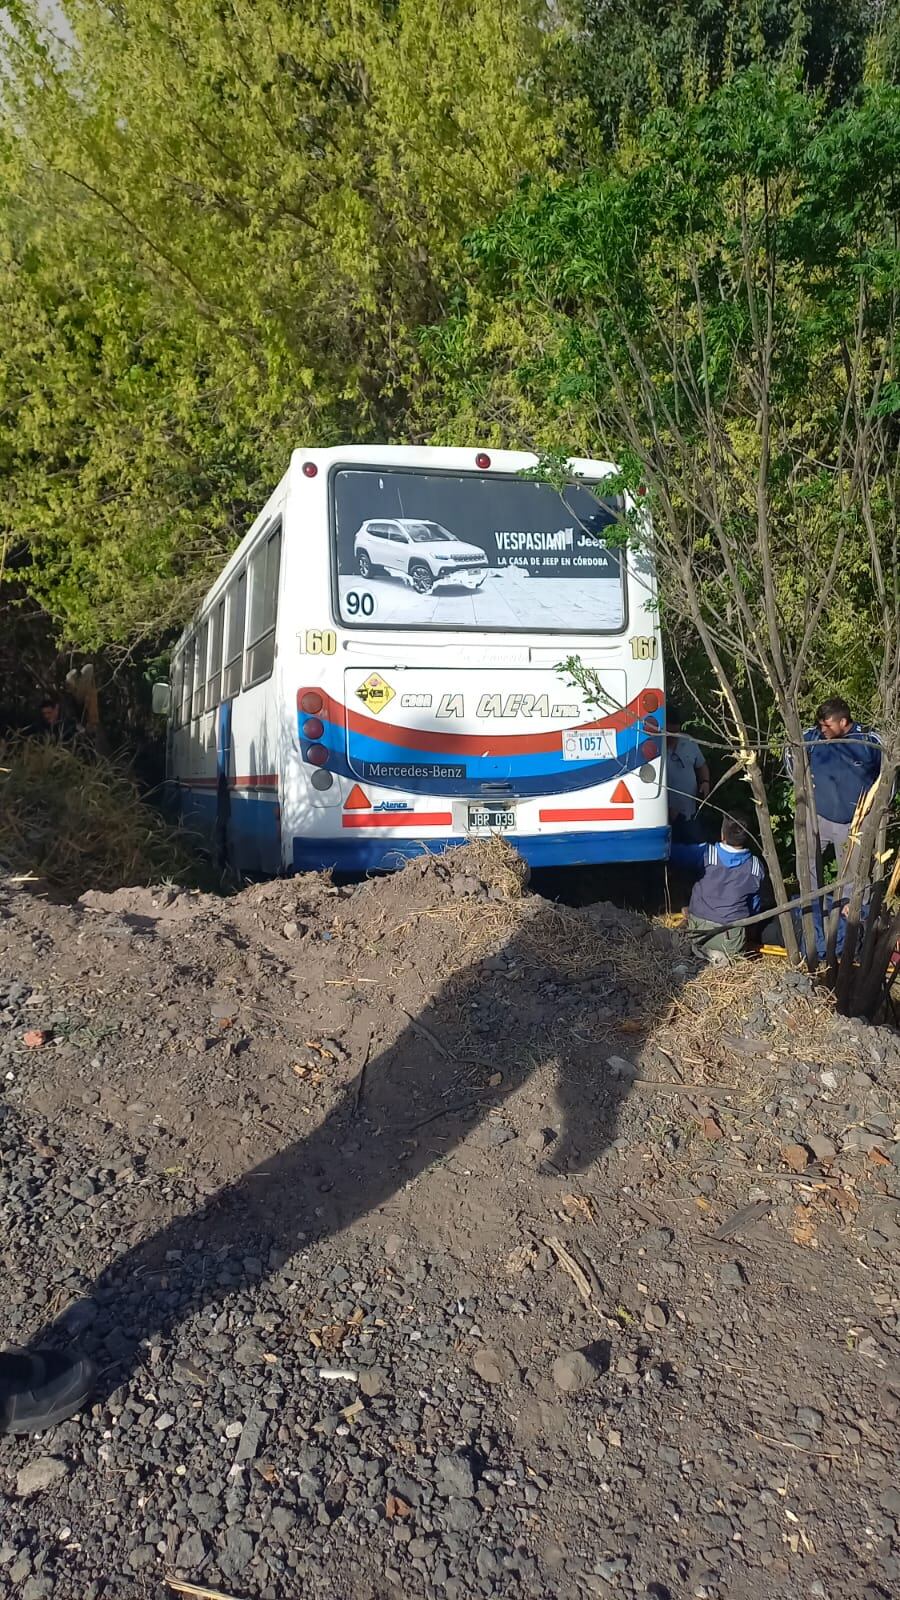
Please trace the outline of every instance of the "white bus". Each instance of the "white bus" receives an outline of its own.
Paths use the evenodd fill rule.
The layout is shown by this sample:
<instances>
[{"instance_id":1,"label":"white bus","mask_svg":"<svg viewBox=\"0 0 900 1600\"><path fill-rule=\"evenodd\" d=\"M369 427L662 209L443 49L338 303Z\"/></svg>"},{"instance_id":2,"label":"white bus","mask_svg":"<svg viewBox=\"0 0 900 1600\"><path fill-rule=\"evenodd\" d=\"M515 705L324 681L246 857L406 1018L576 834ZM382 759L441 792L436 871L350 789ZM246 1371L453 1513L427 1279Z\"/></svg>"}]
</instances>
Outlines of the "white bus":
<instances>
[{"instance_id":1,"label":"white bus","mask_svg":"<svg viewBox=\"0 0 900 1600\"><path fill-rule=\"evenodd\" d=\"M662 860L669 840L662 762L663 678L653 573L646 556L632 557L602 534L622 513L602 492L611 464L577 459L569 465L580 482L562 490L522 475L537 459L522 452L429 447L351 446L295 451L287 472L175 647L170 688L159 686L154 705L170 710L168 766L185 824L206 835L217 856L242 872L267 874L328 868L351 872L394 867L408 857L498 830L534 865ZM604 703L595 705L566 683L559 664L572 653L599 673Z\"/></svg>"}]
</instances>

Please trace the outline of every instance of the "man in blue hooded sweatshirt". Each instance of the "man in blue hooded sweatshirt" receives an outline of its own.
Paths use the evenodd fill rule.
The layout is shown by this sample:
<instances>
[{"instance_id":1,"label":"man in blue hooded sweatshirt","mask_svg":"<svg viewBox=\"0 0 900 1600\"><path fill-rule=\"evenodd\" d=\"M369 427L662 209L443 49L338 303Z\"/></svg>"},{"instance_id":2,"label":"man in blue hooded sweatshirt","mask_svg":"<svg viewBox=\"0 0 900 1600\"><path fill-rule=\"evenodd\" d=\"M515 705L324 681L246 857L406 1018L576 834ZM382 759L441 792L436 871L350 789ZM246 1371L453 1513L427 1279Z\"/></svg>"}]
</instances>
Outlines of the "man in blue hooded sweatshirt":
<instances>
[{"instance_id":1,"label":"man in blue hooded sweatshirt","mask_svg":"<svg viewBox=\"0 0 900 1600\"><path fill-rule=\"evenodd\" d=\"M849 704L838 696L824 702L817 710L815 726L804 733L813 782L817 823L822 855L832 846L840 863L858 802L879 778L882 758L881 741L873 731L864 729L854 720ZM810 828L808 844L813 880L816 884L815 840ZM788 770L792 772L792 763L789 759Z\"/></svg>"},{"instance_id":2,"label":"man in blue hooded sweatshirt","mask_svg":"<svg viewBox=\"0 0 900 1600\"><path fill-rule=\"evenodd\" d=\"M671 861L699 874L690 898L687 923L696 953L714 964L732 960L742 955L746 947L746 930L742 924L744 919L759 912L765 872L763 865L751 850L748 825L742 817L724 816L719 840L717 844L704 845L672 844Z\"/></svg>"}]
</instances>

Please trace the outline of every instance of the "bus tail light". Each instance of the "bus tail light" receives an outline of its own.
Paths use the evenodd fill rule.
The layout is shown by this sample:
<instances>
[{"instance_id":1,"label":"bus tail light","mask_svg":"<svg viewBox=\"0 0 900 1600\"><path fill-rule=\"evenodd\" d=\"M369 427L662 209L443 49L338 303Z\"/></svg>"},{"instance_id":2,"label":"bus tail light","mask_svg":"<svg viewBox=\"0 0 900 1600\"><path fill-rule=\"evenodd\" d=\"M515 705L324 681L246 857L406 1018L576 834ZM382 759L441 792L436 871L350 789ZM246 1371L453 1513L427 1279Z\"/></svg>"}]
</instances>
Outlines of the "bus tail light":
<instances>
[{"instance_id":1,"label":"bus tail light","mask_svg":"<svg viewBox=\"0 0 900 1600\"><path fill-rule=\"evenodd\" d=\"M638 712L640 717L645 717L658 711L662 704L664 697L662 691L657 689L644 689L638 697Z\"/></svg>"},{"instance_id":2,"label":"bus tail light","mask_svg":"<svg viewBox=\"0 0 900 1600\"><path fill-rule=\"evenodd\" d=\"M303 758L306 763L320 769L327 765L329 758L328 748L320 742L325 732L325 722L322 715L325 709L325 695L318 689L311 687L301 687L297 692L297 702L298 710L305 718L301 725L300 732L306 743L303 752ZM317 787L327 786L320 783Z\"/></svg>"},{"instance_id":3,"label":"bus tail light","mask_svg":"<svg viewBox=\"0 0 900 1600\"><path fill-rule=\"evenodd\" d=\"M651 762L658 758L660 751L660 747L658 741L651 739L643 741L639 748L640 754L645 762Z\"/></svg>"}]
</instances>

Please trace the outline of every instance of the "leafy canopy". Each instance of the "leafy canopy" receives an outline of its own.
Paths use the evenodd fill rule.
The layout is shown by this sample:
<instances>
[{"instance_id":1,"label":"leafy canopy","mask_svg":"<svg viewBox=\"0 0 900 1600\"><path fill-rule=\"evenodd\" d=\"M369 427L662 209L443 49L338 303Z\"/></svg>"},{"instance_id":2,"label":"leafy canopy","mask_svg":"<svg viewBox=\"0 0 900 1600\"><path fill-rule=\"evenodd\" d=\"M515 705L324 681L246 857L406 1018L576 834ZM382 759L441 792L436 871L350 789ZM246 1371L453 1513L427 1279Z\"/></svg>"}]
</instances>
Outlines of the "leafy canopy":
<instances>
[{"instance_id":1,"label":"leafy canopy","mask_svg":"<svg viewBox=\"0 0 900 1600\"><path fill-rule=\"evenodd\" d=\"M419 378L418 328L442 315L461 264L460 240L509 198L523 173L547 174L559 160L580 107L564 90L561 28L549 28L539 0L500 6L484 0L201 0L184 7L162 0L70 0L76 45L53 44L25 0L12 0L0 118L0 462L4 483L0 523L15 548L18 574L71 641L90 646L161 632L188 608L282 472L297 443L382 437L410 427Z\"/></svg>"},{"instance_id":2,"label":"leafy canopy","mask_svg":"<svg viewBox=\"0 0 900 1600\"><path fill-rule=\"evenodd\" d=\"M654 486L661 551L670 550L662 601L675 631L690 614L685 575L722 641L733 677L749 688L762 665L760 610L769 586L788 650L803 647L791 689L809 704L840 685L874 710L879 699L883 633L873 637L873 560L868 517L888 568L893 560L897 294L900 289L900 89L876 81L853 101L829 112L822 95L802 87L792 73L757 67L736 74L698 104L656 112L615 160L552 185L530 185L469 247L480 271L458 311L428 337L439 426L451 438L476 415L490 416L497 441L526 434L539 446L632 460L634 476Z\"/></svg>"}]
</instances>

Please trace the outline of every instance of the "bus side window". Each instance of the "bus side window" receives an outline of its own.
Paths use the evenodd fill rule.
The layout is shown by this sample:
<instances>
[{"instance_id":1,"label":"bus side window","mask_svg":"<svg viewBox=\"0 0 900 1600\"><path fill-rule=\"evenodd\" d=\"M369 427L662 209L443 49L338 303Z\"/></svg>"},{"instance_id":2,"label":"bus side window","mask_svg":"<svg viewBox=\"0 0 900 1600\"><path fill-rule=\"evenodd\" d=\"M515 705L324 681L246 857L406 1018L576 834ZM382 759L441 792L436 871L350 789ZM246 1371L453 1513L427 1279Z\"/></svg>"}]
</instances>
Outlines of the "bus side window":
<instances>
[{"instance_id":1,"label":"bus side window","mask_svg":"<svg viewBox=\"0 0 900 1600\"><path fill-rule=\"evenodd\" d=\"M251 583L250 610L244 684L247 688L268 677L273 670L281 536L280 523L267 540L257 548L250 561Z\"/></svg>"},{"instance_id":2,"label":"bus side window","mask_svg":"<svg viewBox=\"0 0 900 1600\"><path fill-rule=\"evenodd\" d=\"M183 659L184 670L182 685L182 693L179 725L183 726L190 722L193 675L195 650L195 642L194 638L188 638L184 644Z\"/></svg>"},{"instance_id":3,"label":"bus side window","mask_svg":"<svg viewBox=\"0 0 900 1600\"><path fill-rule=\"evenodd\" d=\"M206 710L213 709L219 702L221 681L225 602L223 597L212 614L210 629L209 657L206 687Z\"/></svg>"},{"instance_id":4,"label":"bus side window","mask_svg":"<svg viewBox=\"0 0 900 1600\"><path fill-rule=\"evenodd\" d=\"M204 697L206 677L206 669L208 630L208 618L203 624L197 637L197 645L194 675L194 683L192 707L192 714L194 718L198 717L204 709Z\"/></svg>"},{"instance_id":5,"label":"bus side window","mask_svg":"<svg viewBox=\"0 0 900 1600\"><path fill-rule=\"evenodd\" d=\"M171 689L170 706L170 718L173 728L177 729L180 725L181 719L181 702L184 666L184 652L173 658L170 674Z\"/></svg>"},{"instance_id":6,"label":"bus side window","mask_svg":"<svg viewBox=\"0 0 900 1600\"><path fill-rule=\"evenodd\" d=\"M228 597L228 617L225 654L225 666L223 676L223 699L230 699L239 693L241 685L246 609L246 569L239 574L230 587Z\"/></svg>"}]
</instances>

